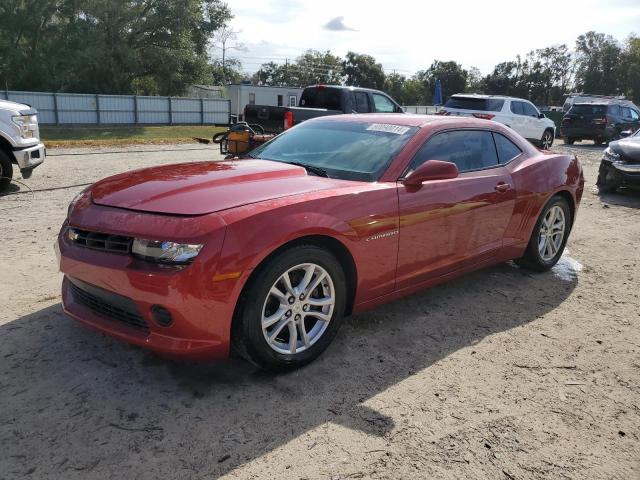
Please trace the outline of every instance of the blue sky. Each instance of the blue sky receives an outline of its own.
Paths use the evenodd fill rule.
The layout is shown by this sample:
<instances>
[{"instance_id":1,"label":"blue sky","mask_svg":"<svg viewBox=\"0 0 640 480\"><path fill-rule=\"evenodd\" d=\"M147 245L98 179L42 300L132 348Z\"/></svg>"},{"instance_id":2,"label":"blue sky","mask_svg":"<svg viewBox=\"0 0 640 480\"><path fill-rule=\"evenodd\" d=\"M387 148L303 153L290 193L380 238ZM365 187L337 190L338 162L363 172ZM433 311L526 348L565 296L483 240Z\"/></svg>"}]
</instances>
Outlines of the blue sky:
<instances>
[{"instance_id":1,"label":"blue sky","mask_svg":"<svg viewBox=\"0 0 640 480\"><path fill-rule=\"evenodd\" d=\"M581 0L491 1L459 0L450 3L407 0L395 2L327 0L317 1L287 0L229 0L229 5L235 17L231 23L233 28L240 31L239 38L246 46L246 51L231 53L242 60L244 68L249 72L255 71L260 63L272 60L282 64L285 58L294 58L307 49L330 50L341 57L349 50L373 55L389 71L394 70L407 75L428 67L434 59L455 60L467 67L476 66L486 75L495 64L537 48L563 43L573 46L577 36L591 29L610 34L622 41L633 31L640 35L640 0Z\"/></svg>"}]
</instances>

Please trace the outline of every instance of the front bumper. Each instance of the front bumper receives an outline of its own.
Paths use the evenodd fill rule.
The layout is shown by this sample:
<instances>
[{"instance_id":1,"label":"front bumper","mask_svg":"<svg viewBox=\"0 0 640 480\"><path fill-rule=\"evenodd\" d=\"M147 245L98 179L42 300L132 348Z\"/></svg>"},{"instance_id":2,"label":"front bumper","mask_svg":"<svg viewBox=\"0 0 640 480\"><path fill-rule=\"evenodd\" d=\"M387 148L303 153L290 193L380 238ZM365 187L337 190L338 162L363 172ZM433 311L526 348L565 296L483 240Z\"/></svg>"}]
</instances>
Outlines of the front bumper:
<instances>
[{"instance_id":1,"label":"front bumper","mask_svg":"<svg viewBox=\"0 0 640 480\"><path fill-rule=\"evenodd\" d=\"M46 157L46 150L44 144L40 143L30 147L17 149L17 150L12 151L20 170L31 170L43 163Z\"/></svg>"},{"instance_id":2,"label":"front bumper","mask_svg":"<svg viewBox=\"0 0 640 480\"><path fill-rule=\"evenodd\" d=\"M623 186L632 186L636 187L640 186L640 163L632 164L634 163L615 163L603 160L601 164L600 170L608 170L613 173L614 177L616 183Z\"/></svg>"},{"instance_id":3,"label":"front bumper","mask_svg":"<svg viewBox=\"0 0 640 480\"><path fill-rule=\"evenodd\" d=\"M60 270L65 275L62 287L63 310L71 317L88 326L125 342L149 349L166 357L197 361L228 358L230 346L231 321L241 287L239 279L215 280L217 259L222 246L223 231L209 235L208 241L195 237L196 242L207 243L196 260L191 265L180 267L162 266L138 259L127 253L113 253L80 246L68 239L66 222L55 244ZM180 241L179 231L189 233L195 229L206 229L208 219L218 225L216 217L174 218L108 208L92 205L86 209L77 204L71 216L82 220L82 224L95 230L105 230L105 224L122 226L140 238L154 238L151 228L158 229L161 222L165 234ZM156 313L159 306L170 313L172 321L168 324L159 321ZM84 210L86 214L78 214L78 210Z\"/></svg>"}]
</instances>

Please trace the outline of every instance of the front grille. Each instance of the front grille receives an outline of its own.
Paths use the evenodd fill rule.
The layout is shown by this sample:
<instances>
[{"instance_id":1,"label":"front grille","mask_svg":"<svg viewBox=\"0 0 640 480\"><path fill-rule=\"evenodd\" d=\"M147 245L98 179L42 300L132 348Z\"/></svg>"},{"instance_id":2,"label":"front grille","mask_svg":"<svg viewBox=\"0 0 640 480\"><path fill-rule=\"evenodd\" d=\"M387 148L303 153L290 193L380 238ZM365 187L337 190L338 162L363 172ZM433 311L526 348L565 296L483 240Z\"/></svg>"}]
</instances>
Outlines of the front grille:
<instances>
[{"instance_id":1,"label":"front grille","mask_svg":"<svg viewBox=\"0 0 640 480\"><path fill-rule=\"evenodd\" d=\"M121 322L133 327L139 328L148 331L148 326L146 322L140 314L133 300L85 283L75 279L68 278L71 294L76 302L88 308L97 314L107 319Z\"/></svg>"},{"instance_id":2,"label":"front grille","mask_svg":"<svg viewBox=\"0 0 640 480\"><path fill-rule=\"evenodd\" d=\"M114 253L129 253L132 241L131 237L89 231L73 228L68 228L68 236L69 240L79 246Z\"/></svg>"}]
</instances>

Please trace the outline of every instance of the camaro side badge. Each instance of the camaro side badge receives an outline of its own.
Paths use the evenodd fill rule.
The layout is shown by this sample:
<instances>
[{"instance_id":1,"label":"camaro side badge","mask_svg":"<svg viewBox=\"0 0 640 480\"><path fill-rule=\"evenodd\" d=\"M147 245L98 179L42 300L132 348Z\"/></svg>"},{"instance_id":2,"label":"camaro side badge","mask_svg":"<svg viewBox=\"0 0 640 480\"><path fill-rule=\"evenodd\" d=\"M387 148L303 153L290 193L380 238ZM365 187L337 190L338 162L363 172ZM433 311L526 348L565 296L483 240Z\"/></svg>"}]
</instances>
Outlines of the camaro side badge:
<instances>
[{"instance_id":1,"label":"camaro side badge","mask_svg":"<svg viewBox=\"0 0 640 480\"><path fill-rule=\"evenodd\" d=\"M394 230L382 233L366 238L365 241L367 242L376 240L393 236L398 234L400 230L396 229Z\"/></svg>"}]
</instances>

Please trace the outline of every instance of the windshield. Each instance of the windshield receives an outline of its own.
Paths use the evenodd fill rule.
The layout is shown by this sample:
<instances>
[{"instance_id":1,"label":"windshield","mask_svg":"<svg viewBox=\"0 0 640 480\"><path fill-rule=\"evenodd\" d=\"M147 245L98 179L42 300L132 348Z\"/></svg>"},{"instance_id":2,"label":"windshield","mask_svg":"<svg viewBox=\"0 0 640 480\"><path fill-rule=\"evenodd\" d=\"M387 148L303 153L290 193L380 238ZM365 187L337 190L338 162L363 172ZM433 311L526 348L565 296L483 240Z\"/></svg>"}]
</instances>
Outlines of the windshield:
<instances>
[{"instance_id":1,"label":"windshield","mask_svg":"<svg viewBox=\"0 0 640 480\"><path fill-rule=\"evenodd\" d=\"M416 132L419 128L397 125L366 122L355 122L309 121L285 132L267 143L250 152L250 156L263 159L288 163L298 163L325 170L329 177L348 180L367 181L377 181L384 172L392 160Z\"/></svg>"},{"instance_id":2,"label":"windshield","mask_svg":"<svg viewBox=\"0 0 640 480\"><path fill-rule=\"evenodd\" d=\"M445 103L444 107L449 108L483 111L501 111L505 101L502 99L487 98L467 97L452 97Z\"/></svg>"},{"instance_id":3,"label":"windshield","mask_svg":"<svg viewBox=\"0 0 640 480\"><path fill-rule=\"evenodd\" d=\"M580 105L574 104L572 108L571 108L569 112L570 114L587 115L606 115L607 111L607 105L598 105L584 104Z\"/></svg>"}]
</instances>

